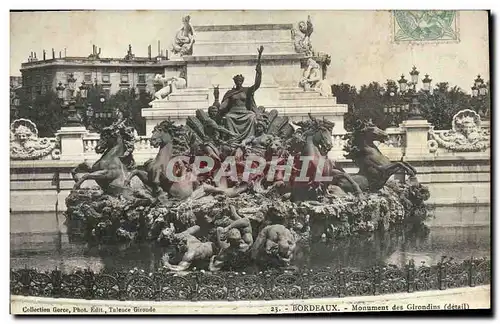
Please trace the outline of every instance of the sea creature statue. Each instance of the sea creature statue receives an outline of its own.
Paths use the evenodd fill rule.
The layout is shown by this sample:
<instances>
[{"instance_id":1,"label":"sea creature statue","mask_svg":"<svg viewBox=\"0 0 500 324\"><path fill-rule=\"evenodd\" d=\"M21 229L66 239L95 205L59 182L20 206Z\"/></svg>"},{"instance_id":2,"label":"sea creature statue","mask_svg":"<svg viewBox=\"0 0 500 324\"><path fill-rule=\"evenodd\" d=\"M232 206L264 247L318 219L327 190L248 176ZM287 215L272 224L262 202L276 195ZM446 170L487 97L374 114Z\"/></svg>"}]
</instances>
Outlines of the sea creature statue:
<instances>
[{"instance_id":1,"label":"sea creature statue","mask_svg":"<svg viewBox=\"0 0 500 324\"><path fill-rule=\"evenodd\" d=\"M103 155L93 164L89 164L87 161L80 164L70 172L75 182L73 190L78 190L85 180L95 180L104 192L109 194L116 193L121 193L125 187L124 186L126 175L135 165L133 154L135 141L134 128L126 126L124 122L118 122L107 127L103 128L100 134L100 138L95 148L96 153ZM80 178L77 173L84 173Z\"/></svg>"},{"instance_id":2,"label":"sea creature statue","mask_svg":"<svg viewBox=\"0 0 500 324\"><path fill-rule=\"evenodd\" d=\"M59 143L55 140L51 140L47 138L38 138L38 129L34 123L27 119L18 119L13 121L10 127L10 158L13 160L35 160L50 156L54 159L60 159L60 151L57 147Z\"/></svg>"},{"instance_id":3,"label":"sea creature statue","mask_svg":"<svg viewBox=\"0 0 500 324\"><path fill-rule=\"evenodd\" d=\"M327 81L322 78L322 68L314 59L310 58L307 61L307 65L303 72L303 76L298 85L304 89L304 91L315 91L320 92L321 96L328 97L332 97L332 91L330 86Z\"/></svg>"},{"instance_id":4,"label":"sea creature statue","mask_svg":"<svg viewBox=\"0 0 500 324\"><path fill-rule=\"evenodd\" d=\"M347 159L352 159L359 169L358 173L351 178L357 182L363 191L369 191L374 192L380 190L391 176L397 172L403 171L410 175L410 181L417 183L416 175L417 171L411 165L404 161L392 162L384 155L381 152L373 141L385 142L388 138L388 134L379 128L370 121L363 121L359 120L355 123L353 132L347 136L347 143L343 150L349 153L345 155ZM343 184L339 186L345 190L349 190L350 184Z\"/></svg>"},{"instance_id":5,"label":"sea creature statue","mask_svg":"<svg viewBox=\"0 0 500 324\"><path fill-rule=\"evenodd\" d=\"M300 21L298 24L298 32L294 27L291 31L292 39L294 43L295 51L298 53L302 53L308 56L313 55L313 50L311 42L310 37L313 31L313 27L310 15L308 16L307 21Z\"/></svg>"},{"instance_id":6,"label":"sea creature statue","mask_svg":"<svg viewBox=\"0 0 500 324\"><path fill-rule=\"evenodd\" d=\"M192 55L193 51L193 46L195 42L194 33L194 29L190 22L190 16L188 15L184 17L183 16L182 21L183 25L176 34L174 41L172 45L172 52L181 56L188 55Z\"/></svg>"},{"instance_id":7,"label":"sea creature statue","mask_svg":"<svg viewBox=\"0 0 500 324\"><path fill-rule=\"evenodd\" d=\"M156 126L153 131L150 141L152 146L160 148L155 158L144 163L143 167L131 171L125 180L125 184L129 185L132 179L136 176L146 185L151 188L154 196L158 197L165 193L172 197L179 199L187 199L193 192L195 183L192 181L192 177L187 174L191 172L187 167L188 161L177 160L175 164L170 161L177 156L183 155L189 151L189 144L184 126L175 125L173 121L169 120L165 120ZM168 174L173 174L177 178L182 180L173 179L169 178ZM170 173L168 168L173 168Z\"/></svg>"},{"instance_id":8,"label":"sea creature statue","mask_svg":"<svg viewBox=\"0 0 500 324\"><path fill-rule=\"evenodd\" d=\"M297 157L307 157L311 160L301 162L296 159L295 166L296 171L302 169L302 163L309 163L309 168L306 168L307 172L305 175L312 180L308 183L308 187L304 187L301 183L297 183L292 179L290 184L292 188L292 197L294 200L313 199L307 192L310 185L320 185L324 187L331 185L339 185L345 181L351 185L351 187L345 187L345 192L352 192L359 195L361 193L361 189L351 176L344 170L327 157L328 153L333 146L331 133L335 123L325 120L321 120L314 117L309 113L309 120L295 123L300 127L295 133L288 144L288 151ZM317 181L317 176L332 177L330 182L322 183ZM295 177L300 176L299 174L295 173Z\"/></svg>"},{"instance_id":9,"label":"sea creature statue","mask_svg":"<svg viewBox=\"0 0 500 324\"><path fill-rule=\"evenodd\" d=\"M438 146L445 148L451 151L466 152L476 152L483 151L490 147L490 137L489 130L481 128L481 120L479 115L475 111L468 109L459 111L453 118L452 125L452 130L445 132L436 132L431 130L430 134L433 140L437 142Z\"/></svg>"},{"instance_id":10,"label":"sea creature statue","mask_svg":"<svg viewBox=\"0 0 500 324\"><path fill-rule=\"evenodd\" d=\"M156 91L154 95L154 99L165 99L171 94L175 92L179 89L185 89L187 85L186 79L179 77L174 76L174 77L167 78L159 74L157 74L154 79L154 83L160 87L160 90Z\"/></svg>"}]
</instances>

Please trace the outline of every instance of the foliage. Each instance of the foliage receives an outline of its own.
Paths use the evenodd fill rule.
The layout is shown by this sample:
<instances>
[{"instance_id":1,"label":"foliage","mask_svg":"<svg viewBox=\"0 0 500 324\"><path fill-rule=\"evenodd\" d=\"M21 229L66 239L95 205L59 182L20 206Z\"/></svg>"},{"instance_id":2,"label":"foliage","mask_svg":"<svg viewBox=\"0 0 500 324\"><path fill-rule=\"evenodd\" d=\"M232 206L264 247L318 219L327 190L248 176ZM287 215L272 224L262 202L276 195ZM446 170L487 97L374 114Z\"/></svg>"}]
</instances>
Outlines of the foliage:
<instances>
[{"instance_id":1,"label":"foliage","mask_svg":"<svg viewBox=\"0 0 500 324\"><path fill-rule=\"evenodd\" d=\"M33 98L22 92L20 94L20 106L17 112L17 116L11 115L11 119L16 118L25 118L34 122L37 126L39 133L39 137L52 137L62 125L64 121L63 110L59 102L58 101L56 93L51 91L43 94L40 94Z\"/></svg>"},{"instance_id":2,"label":"foliage","mask_svg":"<svg viewBox=\"0 0 500 324\"><path fill-rule=\"evenodd\" d=\"M351 131L356 120L367 120L371 119L377 126L384 129L392 125L396 126L407 117L406 112L394 113L384 113L384 107L399 106L405 105L409 103L409 99L402 96L397 92L398 87L393 80L387 80L386 84L382 85L376 82L361 86L358 91L356 87L343 83L336 85L332 85L332 93L337 99L337 103L348 104L348 112L345 117L345 125L347 130ZM419 99L422 116L434 125L435 129L450 129L453 116L462 109L487 110L490 103L488 95L484 100L478 100L473 98L457 86L450 87L447 82L436 83L434 90L429 93L420 90L417 95ZM486 84L489 89L489 82Z\"/></svg>"},{"instance_id":3,"label":"foliage","mask_svg":"<svg viewBox=\"0 0 500 324\"><path fill-rule=\"evenodd\" d=\"M87 116L86 111L88 106L92 107L94 112L94 117L92 117L92 125L97 131L107 125L106 121L95 118L95 112L106 111L112 111L116 108L120 109L125 118L129 118L131 125L137 130L138 134L145 134L145 121L141 115L141 109L146 108L153 99L153 95L147 92L142 92L136 93L135 89L127 90L122 90L110 96L102 103L100 98L105 97L104 88L100 85L93 85L88 89L87 99L83 100L78 93L75 99L83 124L88 127L91 123L91 117ZM63 126L66 115L59 99L54 91L47 92L43 94L38 94L33 98L22 91L19 92L20 102L20 106L17 111L17 114L11 114L11 120L18 118L24 118L29 119L37 125L40 137L52 137Z\"/></svg>"}]
</instances>

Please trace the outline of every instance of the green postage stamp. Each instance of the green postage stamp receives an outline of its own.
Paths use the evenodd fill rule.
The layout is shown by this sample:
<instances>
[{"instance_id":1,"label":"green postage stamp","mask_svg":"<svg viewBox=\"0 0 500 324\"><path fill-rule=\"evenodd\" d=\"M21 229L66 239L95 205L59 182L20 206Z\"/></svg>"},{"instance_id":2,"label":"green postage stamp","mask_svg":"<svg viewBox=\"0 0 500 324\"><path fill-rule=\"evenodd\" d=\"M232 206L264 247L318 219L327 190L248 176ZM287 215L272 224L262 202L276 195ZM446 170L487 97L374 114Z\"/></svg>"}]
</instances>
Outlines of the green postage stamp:
<instances>
[{"instance_id":1,"label":"green postage stamp","mask_svg":"<svg viewBox=\"0 0 500 324\"><path fill-rule=\"evenodd\" d=\"M439 41L459 41L459 32L457 20L459 12L450 10L398 10L393 12L394 41L399 42L416 42Z\"/></svg>"}]
</instances>

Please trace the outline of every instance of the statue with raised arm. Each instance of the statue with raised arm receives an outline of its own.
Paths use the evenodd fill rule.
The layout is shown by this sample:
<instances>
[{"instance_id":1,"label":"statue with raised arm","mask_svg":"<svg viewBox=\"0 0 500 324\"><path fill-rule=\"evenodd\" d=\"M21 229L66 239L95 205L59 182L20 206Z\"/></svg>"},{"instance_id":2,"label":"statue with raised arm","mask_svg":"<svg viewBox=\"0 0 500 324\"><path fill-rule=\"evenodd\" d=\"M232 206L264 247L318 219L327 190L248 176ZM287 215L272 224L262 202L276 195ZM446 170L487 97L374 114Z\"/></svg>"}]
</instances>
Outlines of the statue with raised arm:
<instances>
[{"instance_id":1,"label":"statue with raised arm","mask_svg":"<svg viewBox=\"0 0 500 324\"><path fill-rule=\"evenodd\" d=\"M183 26L176 34L172 47L172 51L174 54L178 54L182 56L185 55L192 55L193 51L193 46L195 41L194 36L194 30L190 22L190 16L188 15L182 18Z\"/></svg>"},{"instance_id":2,"label":"statue with raised arm","mask_svg":"<svg viewBox=\"0 0 500 324\"><path fill-rule=\"evenodd\" d=\"M224 94L219 111L219 116L224 117L224 121L226 128L232 132L237 134L237 136L231 140L239 143L243 140L255 134L255 129L257 118L256 112L257 108L254 98L255 91L259 89L262 77L261 64L261 57L264 47L260 46L258 50L258 58L256 68L256 75L254 85L247 87L243 87L244 78L241 74L234 77L233 78L235 86Z\"/></svg>"},{"instance_id":3,"label":"statue with raised arm","mask_svg":"<svg viewBox=\"0 0 500 324\"><path fill-rule=\"evenodd\" d=\"M313 27L310 16L308 16L307 22L303 21L299 22L298 27L298 33L295 28L291 31L295 49L296 53L302 53L309 56L313 54L312 43L311 45L310 37L313 31Z\"/></svg>"}]
</instances>

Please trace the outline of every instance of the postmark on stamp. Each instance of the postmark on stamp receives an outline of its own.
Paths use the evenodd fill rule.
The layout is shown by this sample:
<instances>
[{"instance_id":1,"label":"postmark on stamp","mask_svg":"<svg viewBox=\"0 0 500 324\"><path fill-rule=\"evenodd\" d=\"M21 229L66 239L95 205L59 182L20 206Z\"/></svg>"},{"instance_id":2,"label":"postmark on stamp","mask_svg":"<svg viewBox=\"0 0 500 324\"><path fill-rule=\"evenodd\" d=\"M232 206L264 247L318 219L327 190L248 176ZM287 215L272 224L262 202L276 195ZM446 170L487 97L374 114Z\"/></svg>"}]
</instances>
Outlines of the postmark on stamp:
<instances>
[{"instance_id":1,"label":"postmark on stamp","mask_svg":"<svg viewBox=\"0 0 500 324\"><path fill-rule=\"evenodd\" d=\"M459 41L459 31L457 22L458 18L458 12L450 10L395 10L393 13L393 33L395 42L422 42Z\"/></svg>"}]
</instances>

